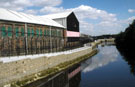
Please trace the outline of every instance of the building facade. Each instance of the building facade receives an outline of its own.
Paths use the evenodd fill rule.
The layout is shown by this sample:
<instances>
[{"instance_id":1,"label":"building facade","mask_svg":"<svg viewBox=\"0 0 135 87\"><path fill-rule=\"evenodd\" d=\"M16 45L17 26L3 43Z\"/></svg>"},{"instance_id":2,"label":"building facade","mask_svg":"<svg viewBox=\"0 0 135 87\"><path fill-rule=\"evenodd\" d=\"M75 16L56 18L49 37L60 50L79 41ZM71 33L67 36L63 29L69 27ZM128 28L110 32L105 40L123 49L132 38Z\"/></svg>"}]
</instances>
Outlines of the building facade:
<instances>
[{"instance_id":1,"label":"building facade","mask_svg":"<svg viewBox=\"0 0 135 87\"><path fill-rule=\"evenodd\" d=\"M49 52L56 51L62 48L63 44L63 33L65 29L64 27L54 21L49 19L45 19L45 17L43 21L42 21L37 17L37 19L36 20L36 16L34 16L26 14L25 15L21 13L8 10L4 9L0 9L1 10L0 17L0 56L7 56L22 55L33 54ZM45 22L44 20L49 21L50 23L50 24ZM40 20L38 23L38 19L37 21L38 18ZM6 16L6 15L8 15L7 19ZM14 18L9 18L12 17ZM31 18L32 20L29 19Z\"/></svg>"},{"instance_id":2,"label":"building facade","mask_svg":"<svg viewBox=\"0 0 135 87\"><path fill-rule=\"evenodd\" d=\"M50 52L55 52L64 50L67 48L75 47L78 43L79 45L79 35L80 37L79 28L79 23L74 13L73 12L63 13L65 14L58 14L58 16L55 15L55 17L59 17L60 15L60 18L52 19L49 17L40 16L36 16L19 12L14 11L0 8L0 56L10 56L21 55L38 54ZM61 17L61 15L65 16L63 17Z\"/></svg>"},{"instance_id":3,"label":"building facade","mask_svg":"<svg viewBox=\"0 0 135 87\"><path fill-rule=\"evenodd\" d=\"M62 12L64 13L60 13L45 15L41 17L48 18L53 19L53 20L62 25L65 27L66 27L66 32L65 30L66 35L65 33L67 40L67 42L72 42L79 41L80 35L79 26L79 22L77 18L74 13L75 12Z\"/></svg>"}]
</instances>

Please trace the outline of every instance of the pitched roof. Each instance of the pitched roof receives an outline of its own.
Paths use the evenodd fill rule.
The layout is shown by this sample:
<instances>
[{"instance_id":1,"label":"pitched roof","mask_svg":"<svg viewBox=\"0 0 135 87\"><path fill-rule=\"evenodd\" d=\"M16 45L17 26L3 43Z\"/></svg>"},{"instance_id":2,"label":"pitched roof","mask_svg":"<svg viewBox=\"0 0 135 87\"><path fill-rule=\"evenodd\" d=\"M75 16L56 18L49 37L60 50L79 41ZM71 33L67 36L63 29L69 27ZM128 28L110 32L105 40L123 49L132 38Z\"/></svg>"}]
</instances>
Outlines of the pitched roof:
<instances>
[{"instance_id":1,"label":"pitched roof","mask_svg":"<svg viewBox=\"0 0 135 87\"><path fill-rule=\"evenodd\" d=\"M41 17L53 19L66 18L73 12L71 11L67 12L65 12L52 14L45 15L41 16Z\"/></svg>"},{"instance_id":2,"label":"pitched roof","mask_svg":"<svg viewBox=\"0 0 135 87\"><path fill-rule=\"evenodd\" d=\"M65 27L54 21L52 19L46 18L41 17L28 14L22 13L23 12L18 12L6 9L0 8L0 20L12 21L17 22L30 23L37 24L46 25L58 27L65 28Z\"/></svg>"}]
</instances>

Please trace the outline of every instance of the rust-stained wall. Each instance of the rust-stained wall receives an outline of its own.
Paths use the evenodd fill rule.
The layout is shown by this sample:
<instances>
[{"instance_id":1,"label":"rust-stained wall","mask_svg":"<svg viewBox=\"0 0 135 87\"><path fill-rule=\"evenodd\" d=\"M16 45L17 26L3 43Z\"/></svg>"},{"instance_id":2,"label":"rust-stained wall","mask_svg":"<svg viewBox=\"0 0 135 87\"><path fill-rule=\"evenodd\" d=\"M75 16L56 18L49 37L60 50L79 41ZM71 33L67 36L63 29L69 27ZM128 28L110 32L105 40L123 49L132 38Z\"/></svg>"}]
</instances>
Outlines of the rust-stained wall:
<instances>
[{"instance_id":1,"label":"rust-stained wall","mask_svg":"<svg viewBox=\"0 0 135 87\"><path fill-rule=\"evenodd\" d=\"M24 55L29 54L42 53L49 52L49 49L52 48L52 49L57 47L58 50L62 45L57 46L59 45L57 44L64 44L64 42L62 42L63 36L64 29L56 27L39 25L35 24L27 24L27 26L26 27L24 23L19 23L4 21L0 21L0 57L3 56L7 56ZM50 47L50 45L52 42L52 47ZM4 28L6 30L3 30L3 26ZM10 31L8 30L10 26ZM18 31L15 30L18 29ZM4 36L3 34L4 31ZM24 30L24 34L23 32Z\"/></svg>"}]
</instances>

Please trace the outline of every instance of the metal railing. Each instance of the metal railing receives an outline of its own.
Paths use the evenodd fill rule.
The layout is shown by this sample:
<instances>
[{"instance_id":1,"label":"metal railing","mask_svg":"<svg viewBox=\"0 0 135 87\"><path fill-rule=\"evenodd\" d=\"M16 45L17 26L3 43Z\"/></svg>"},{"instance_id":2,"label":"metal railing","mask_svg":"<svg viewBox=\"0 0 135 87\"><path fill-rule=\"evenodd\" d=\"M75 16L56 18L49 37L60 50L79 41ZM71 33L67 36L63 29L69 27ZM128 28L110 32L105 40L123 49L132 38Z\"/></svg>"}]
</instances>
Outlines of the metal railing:
<instances>
[{"instance_id":1,"label":"metal railing","mask_svg":"<svg viewBox=\"0 0 135 87\"><path fill-rule=\"evenodd\" d=\"M54 37L53 39L53 37L50 39L46 37L31 37L27 38L27 43L26 41L26 37L22 37L14 38L6 37L4 38L0 38L0 57L7 57L14 56L29 55L39 54L48 53L57 52L69 50L83 46L83 44L78 41L74 42L68 42L66 43L62 42L62 40L63 38Z\"/></svg>"}]
</instances>

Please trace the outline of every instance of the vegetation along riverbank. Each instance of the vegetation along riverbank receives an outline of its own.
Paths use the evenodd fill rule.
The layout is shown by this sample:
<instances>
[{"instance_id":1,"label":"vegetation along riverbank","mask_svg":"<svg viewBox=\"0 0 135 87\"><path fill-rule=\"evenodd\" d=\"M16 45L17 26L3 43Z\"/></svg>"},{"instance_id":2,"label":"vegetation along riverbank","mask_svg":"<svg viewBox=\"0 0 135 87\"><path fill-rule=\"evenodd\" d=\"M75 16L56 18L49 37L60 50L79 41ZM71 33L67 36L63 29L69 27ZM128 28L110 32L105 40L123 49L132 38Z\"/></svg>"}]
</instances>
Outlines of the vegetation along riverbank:
<instances>
[{"instance_id":1,"label":"vegetation along riverbank","mask_svg":"<svg viewBox=\"0 0 135 87\"><path fill-rule=\"evenodd\" d=\"M125 31L118 34L115 40L116 45L118 49L123 49L121 50L127 51L131 53L134 53L135 51L135 20L128 26L130 27L127 27Z\"/></svg>"}]
</instances>

